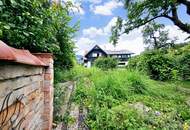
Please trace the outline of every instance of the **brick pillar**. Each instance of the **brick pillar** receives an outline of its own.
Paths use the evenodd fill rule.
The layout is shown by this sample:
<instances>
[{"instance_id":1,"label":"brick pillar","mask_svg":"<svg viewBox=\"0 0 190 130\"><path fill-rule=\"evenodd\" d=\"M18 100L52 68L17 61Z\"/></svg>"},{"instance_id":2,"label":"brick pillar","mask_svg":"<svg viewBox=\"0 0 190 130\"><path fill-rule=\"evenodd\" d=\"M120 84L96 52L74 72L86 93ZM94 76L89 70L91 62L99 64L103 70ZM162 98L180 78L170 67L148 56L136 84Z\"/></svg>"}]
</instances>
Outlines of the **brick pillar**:
<instances>
[{"instance_id":1,"label":"brick pillar","mask_svg":"<svg viewBox=\"0 0 190 130\"><path fill-rule=\"evenodd\" d=\"M42 114L43 126L43 130L50 130L52 129L53 117L53 93L54 95L53 86L53 78L54 74L53 67L53 58L52 54L48 53L35 53L34 55L37 57L48 66L46 67L45 67L43 72L44 78L44 82L42 88L43 94L44 92L44 108L43 108L44 110Z\"/></svg>"}]
</instances>

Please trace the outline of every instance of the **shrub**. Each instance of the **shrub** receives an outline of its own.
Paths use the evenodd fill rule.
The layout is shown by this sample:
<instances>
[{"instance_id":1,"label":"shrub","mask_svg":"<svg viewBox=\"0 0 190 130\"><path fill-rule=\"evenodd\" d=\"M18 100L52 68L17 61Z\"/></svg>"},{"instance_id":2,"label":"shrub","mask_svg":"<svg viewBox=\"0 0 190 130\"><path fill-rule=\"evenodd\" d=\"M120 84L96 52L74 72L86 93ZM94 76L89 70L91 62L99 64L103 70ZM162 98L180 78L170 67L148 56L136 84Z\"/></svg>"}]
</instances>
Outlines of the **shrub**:
<instances>
[{"instance_id":1,"label":"shrub","mask_svg":"<svg viewBox=\"0 0 190 130\"><path fill-rule=\"evenodd\" d=\"M105 57L107 58L97 58L99 59L95 60L95 63L94 63L96 67L100 68L104 70L112 69L117 67L118 63L117 59L109 57Z\"/></svg>"},{"instance_id":2,"label":"shrub","mask_svg":"<svg viewBox=\"0 0 190 130\"><path fill-rule=\"evenodd\" d=\"M190 79L190 53L184 53L184 54L180 56L178 60L179 70L179 76L180 74L181 79L186 80Z\"/></svg>"},{"instance_id":3,"label":"shrub","mask_svg":"<svg viewBox=\"0 0 190 130\"><path fill-rule=\"evenodd\" d=\"M128 68L133 70L133 69L145 72L147 72L147 68L146 59L144 58L147 58L143 55L140 55L133 57L129 59L127 67Z\"/></svg>"},{"instance_id":4,"label":"shrub","mask_svg":"<svg viewBox=\"0 0 190 130\"><path fill-rule=\"evenodd\" d=\"M128 67L131 69L135 69L146 72L152 79L159 80L169 80L173 78L173 72L175 69L175 61L170 57L164 54L163 52L159 51L151 51L143 54L134 58L133 60L133 58L130 60L129 61Z\"/></svg>"}]
</instances>

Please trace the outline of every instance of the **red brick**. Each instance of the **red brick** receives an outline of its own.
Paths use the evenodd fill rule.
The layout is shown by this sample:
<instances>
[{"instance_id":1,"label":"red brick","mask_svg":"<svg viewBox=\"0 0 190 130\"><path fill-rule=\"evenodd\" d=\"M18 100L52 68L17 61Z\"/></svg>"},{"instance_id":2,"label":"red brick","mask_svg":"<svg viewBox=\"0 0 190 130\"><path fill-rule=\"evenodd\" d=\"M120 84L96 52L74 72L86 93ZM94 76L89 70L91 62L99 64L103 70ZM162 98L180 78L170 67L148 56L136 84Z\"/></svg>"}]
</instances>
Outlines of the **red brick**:
<instances>
[{"instance_id":1,"label":"red brick","mask_svg":"<svg viewBox=\"0 0 190 130\"><path fill-rule=\"evenodd\" d=\"M47 80L52 80L52 75L50 74L45 74L44 79Z\"/></svg>"}]
</instances>

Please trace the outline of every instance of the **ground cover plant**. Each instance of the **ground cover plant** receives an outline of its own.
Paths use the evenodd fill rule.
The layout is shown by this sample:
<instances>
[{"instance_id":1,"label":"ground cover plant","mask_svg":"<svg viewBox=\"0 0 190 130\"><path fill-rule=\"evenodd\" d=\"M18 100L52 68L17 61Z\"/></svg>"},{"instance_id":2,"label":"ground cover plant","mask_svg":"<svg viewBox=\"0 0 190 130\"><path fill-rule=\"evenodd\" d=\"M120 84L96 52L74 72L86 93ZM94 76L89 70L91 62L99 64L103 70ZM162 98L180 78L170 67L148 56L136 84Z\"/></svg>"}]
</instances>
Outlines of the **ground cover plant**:
<instances>
[{"instance_id":1,"label":"ground cover plant","mask_svg":"<svg viewBox=\"0 0 190 130\"><path fill-rule=\"evenodd\" d=\"M189 107L186 102L188 95L184 92L178 91L177 87L183 84L178 84L156 81L152 80L144 74L136 71L132 71L125 69L118 69L105 71L95 68L88 69L80 67L78 67L72 70L76 75L80 75L80 78L78 78L77 87L73 99L76 103L81 104L88 109L88 114L85 122L90 129L99 130L110 130L115 129L119 130L130 129L142 129L146 130L159 129L174 129L178 130L188 126L190 122L190 111ZM188 82L184 83L188 85Z\"/></svg>"}]
</instances>

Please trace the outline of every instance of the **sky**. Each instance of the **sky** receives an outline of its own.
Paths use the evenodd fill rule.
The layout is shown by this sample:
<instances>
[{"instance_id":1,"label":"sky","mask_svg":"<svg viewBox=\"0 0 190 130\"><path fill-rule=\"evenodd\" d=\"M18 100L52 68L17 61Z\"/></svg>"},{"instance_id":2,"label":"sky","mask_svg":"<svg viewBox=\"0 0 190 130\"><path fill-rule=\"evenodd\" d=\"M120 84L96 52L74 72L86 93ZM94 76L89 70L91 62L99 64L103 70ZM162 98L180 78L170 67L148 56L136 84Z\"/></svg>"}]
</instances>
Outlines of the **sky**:
<instances>
[{"instance_id":1,"label":"sky","mask_svg":"<svg viewBox=\"0 0 190 130\"><path fill-rule=\"evenodd\" d=\"M73 19L71 24L73 25L74 24L78 21L80 21L80 27L78 32L76 32L76 36L74 38L76 48L75 50L77 55L83 55L95 45L98 45L104 49L109 50L117 50L126 49L137 54L139 54L144 50L145 46L143 43L142 32L141 34L142 27L134 30L128 34L123 34L119 39L118 44L115 48L110 42L109 44L109 38L111 34L111 28L115 23L117 19L118 16L123 17L121 18L127 19L126 14L127 16L127 13L123 6L123 2L118 2L118 0L79 0L81 1L75 0L68 0L66 1L71 1L79 8L74 8L73 7L71 16L72 14ZM178 41L176 42L184 42L184 39L188 37L188 35L187 34L183 32L170 21L164 18L159 18L161 19L157 19L157 22L165 24L167 29L169 30L169 37L171 38L178 37ZM178 13L179 13L180 18L181 18L186 22L190 23L190 21L189 16L185 15L185 7L181 6Z\"/></svg>"}]
</instances>

